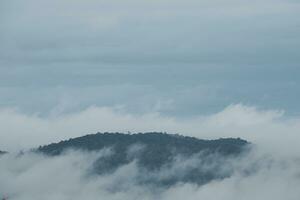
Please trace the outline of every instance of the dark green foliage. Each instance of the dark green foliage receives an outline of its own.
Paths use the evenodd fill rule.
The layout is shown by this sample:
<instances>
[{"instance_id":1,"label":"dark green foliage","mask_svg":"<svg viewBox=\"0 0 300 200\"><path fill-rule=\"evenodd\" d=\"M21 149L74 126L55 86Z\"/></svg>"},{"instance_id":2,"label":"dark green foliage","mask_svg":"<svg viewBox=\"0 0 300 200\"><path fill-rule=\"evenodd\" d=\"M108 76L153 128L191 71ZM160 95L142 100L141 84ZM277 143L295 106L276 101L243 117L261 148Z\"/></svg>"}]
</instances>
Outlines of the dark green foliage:
<instances>
[{"instance_id":1,"label":"dark green foliage","mask_svg":"<svg viewBox=\"0 0 300 200\"><path fill-rule=\"evenodd\" d=\"M81 137L76 138L61 142L39 147L38 150L39 151L49 155L59 155L65 150L69 148L79 149L92 151L93 150L99 150L105 147L114 147L118 151L122 152L126 149L131 145L136 144L143 144L148 146L151 151L147 152L150 157L159 153L166 152L162 150L167 150L168 152L173 149L185 154L191 154L196 153L203 150L210 150L217 151L222 154L232 154L239 153L242 149L248 142L244 140L240 139L227 138L223 139L223 138L215 140L202 140L192 137L176 135L167 134L165 133L151 132L149 133L128 134L116 133L102 133L92 134Z\"/></svg>"},{"instance_id":2,"label":"dark green foliage","mask_svg":"<svg viewBox=\"0 0 300 200\"><path fill-rule=\"evenodd\" d=\"M162 168L171 167L175 159L179 156L186 158L190 158L201 153L201 157L204 158L206 163L217 161L211 159L210 155L218 154L219 163L222 167L223 158L228 158L241 154L249 142L244 140L231 138L214 140L202 140L192 137L153 132L149 133L128 134L116 133L99 133L76 138L61 142L39 147L36 151L52 156L59 155L68 149L82 150L87 151L96 151L105 148L112 148L114 153L110 156L102 157L94 163L94 169L99 174L112 172L122 165L127 164L135 160L141 170L148 172L159 172ZM223 178L228 175L221 175L217 173L213 169L204 172L200 167L193 167L179 177L177 176L156 180L143 180L143 182L157 182L157 184L168 185L178 182L192 182L201 184L217 178ZM129 153L134 147L138 147L134 153Z\"/></svg>"}]
</instances>

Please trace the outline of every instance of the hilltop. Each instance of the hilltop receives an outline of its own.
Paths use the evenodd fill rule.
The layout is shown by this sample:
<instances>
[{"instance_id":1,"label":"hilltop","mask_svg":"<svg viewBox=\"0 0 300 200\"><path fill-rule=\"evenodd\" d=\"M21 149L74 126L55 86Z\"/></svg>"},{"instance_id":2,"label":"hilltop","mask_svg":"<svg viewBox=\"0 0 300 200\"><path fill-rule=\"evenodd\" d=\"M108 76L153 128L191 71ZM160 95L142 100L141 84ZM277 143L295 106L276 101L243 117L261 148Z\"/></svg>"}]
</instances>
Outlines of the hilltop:
<instances>
[{"instance_id":1,"label":"hilltop","mask_svg":"<svg viewBox=\"0 0 300 200\"><path fill-rule=\"evenodd\" d=\"M198 184L202 184L214 179L223 178L231 175L228 173L221 173L220 167L230 158L239 156L245 152L249 143L243 139L224 138L213 140L203 140L192 137L170 134L155 132L128 134L118 133L102 133L92 134L55 143L39 147L34 151L51 156L57 156L70 149L88 151L98 151L105 148L110 148L113 153L107 157L101 158L94 163L94 170L97 174L112 173L122 166L126 165L135 161L140 170L146 173L157 173L168 168L174 167L179 158L183 159L183 165L188 164L189 160L196 158L198 164L195 164L180 172L180 176L173 176L162 178L152 178L150 180L143 178L138 181L147 182L169 185L179 182L190 182ZM214 167L208 170L204 171L200 165L204 165L210 163L214 163Z\"/></svg>"}]
</instances>

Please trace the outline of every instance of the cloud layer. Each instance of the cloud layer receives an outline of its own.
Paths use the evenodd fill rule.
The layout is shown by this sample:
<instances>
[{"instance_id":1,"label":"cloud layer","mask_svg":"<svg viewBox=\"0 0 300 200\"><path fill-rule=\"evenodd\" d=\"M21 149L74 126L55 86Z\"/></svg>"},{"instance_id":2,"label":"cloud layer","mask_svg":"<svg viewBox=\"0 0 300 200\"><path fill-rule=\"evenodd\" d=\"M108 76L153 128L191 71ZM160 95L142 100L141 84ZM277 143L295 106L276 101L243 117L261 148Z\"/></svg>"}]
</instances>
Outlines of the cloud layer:
<instances>
[{"instance_id":1,"label":"cloud layer","mask_svg":"<svg viewBox=\"0 0 300 200\"><path fill-rule=\"evenodd\" d=\"M298 147L299 135L300 119L296 117L292 118L285 117L283 111L269 110L260 110L256 108L239 104L232 105L217 113L209 115L198 116L190 118L180 118L165 116L158 113L138 114L129 114L125 112L120 108L91 107L85 110L67 114L62 114L45 117L41 117L38 115L28 115L12 109L2 109L0 112L0 120L3 124L0 126L1 148L4 150L19 150L23 148L28 148L86 134L101 132L128 132L164 131L171 133L179 133L205 139L213 139L221 137L240 137L248 140L266 149L286 154L296 154L300 152Z\"/></svg>"},{"instance_id":2,"label":"cloud layer","mask_svg":"<svg viewBox=\"0 0 300 200\"><path fill-rule=\"evenodd\" d=\"M299 160L287 158L279 158L273 155L262 154L262 151L253 151L251 154L243 158L237 158L230 161L221 166L225 170L231 170L235 173L230 177L222 180L217 180L201 186L185 183L181 183L171 187L163 188L141 184L136 184L135 177L151 176L152 175L139 171L134 162L121 167L112 174L100 175L91 175L90 173L93 161L102 156L105 156L105 152L94 152L90 153L78 152L69 152L63 155L51 158L32 154L26 154L22 156L6 155L0 158L0 195L7 195L10 199L17 200L54 199L61 200L72 199L77 200L81 199L92 200L101 198L105 200L138 199L147 200L156 199L167 200L176 199L174 200L186 199L190 200L202 198L207 198L215 200L239 200L237 199L250 200L254 199L263 200L267 199L278 200L284 199L291 200L297 200L300 194L298 188L300 183L299 170ZM188 161L183 158L171 168L165 170L153 175L156 177L170 175L176 176L184 172L183 164L188 165ZM250 174L244 172L254 167L256 170Z\"/></svg>"},{"instance_id":3,"label":"cloud layer","mask_svg":"<svg viewBox=\"0 0 300 200\"><path fill-rule=\"evenodd\" d=\"M97 1L93 0L81 1L61 1L55 0L50 2L44 1L30 0L25 3L19 0L9 1L1 1L3 6L2 11L2 40L4 45L1 49L3 61L27 63L32 64L36 63L45 64L76 62L93 63L165 63L188 62L197 63L201 62L229 64L238 63L268 63L296 64L298 60L295 53L299 39L298 19L299 3L294 1L270 0L243 2L239 0L222 1L218 0L210 1L201 1L189 0L184 2L167 0L161 1L142 1L133 0Z\"/></svg>"},{"instance_id":4,"label":"cloud layer","mask_svg":"<svg viewBox=\"0 0 300 200\"><path fill-rule=\"evenodd\" d=\"M16 107L29 112L47 112L60 103L70 100L71 106L66 110L84 109L92 105L100 107L123 105L131 112L148 112L161 103L168 105L157 110L166 114L181 116L216 112L232 103L241 103L259 106L268 109L283 109L292 114L299 114L298 101L299 97L299 55L300 31L298 26L300 5L296 0L259 0L252 1L230 0L226 1L218 0L188 0L184 1L174 0L153 1L123 0L87 0L83 1L55 0L50 1L38 0L1 0L0 5L1 12L0 43L0 107Z\"/></svg>"},{"instance_id":5,"label":"cloud layer","mask_svg":"<svg viewBox=\"0 0 300 200\"><path fill-rule=\"evenodd\" d=\"M92 107L84 111L68 114L56 115L48 118L23 114L13 109L3 109L0 113L0 121L3 122L0 128L1 138L1 148L14 151L56 141L99 131L164 131L195 136L199 138L238 137L247 139L253 143L254 147L251 153L245 157L234 159L221 167L225 170L230 170L234 172L232 176L223 180L217 180L202 186L198 186L191 184L180 184L167 188L155 188L137 184L134 178L143 176L134 162L120 168L114 173L109 175L89 176L92 164L100 156L105 156L105 152L95 152L91 153L81 152L69 152L61 156L50 158L39 155L29 154L20 157L13 154L4 155L0 159L0 192L7 194L12 199L19 200L46 199L88 199L96 199L100 197L107 200L130 199L143 199L147 200L156 199L168 200L173 199L188 199L207 198L217 200L224 200L278 199L297 200L300 194L298 188L300 184L299 173L299 131L300 122L298 118L285 118L283 111L261 110L254 107L249 107L238 104L229 106L218 113L186 119L166 117L158 113L153 113L138 115L125 113L119 108L106 108ZM158 173L154 176L175 175L191 162L192 166L200 162L196 160L186 160L182 158L165 172ZM254 173L245 173L250 169L255 169Z\"/></svg>"},{"instance_id":6,"label":"cloud layer","mask_svg":"<svg viewBox=\"0 0 300 200\"><path fill-rule=\"evenodd\" d=\"M128 199L160 199L164 200L175 199L250 200L254 199L299 200L299 167L298 156L300 152L299 83L300 4L293 0L254 0L250 1L232 0L189 0L185 1L173 0L146 1L132 0L51 0L1 0L0 8L0 149L13 152L85 134L108 131L133 132L162 131L193 136L205 139L224 137L241 137L257 145L250 156L238 162L231 161L235 176L200 187L186 184L155 192L149 188L133 184L132 179L138 172L133 163L108 176L87 177L91 163L101 154L88 154L81 152L71 152L60 157L49 158L31 154L20 157L10 154L0 158L0 196L4 191L14 200L51 199L105 199L109 200ZM247 166L259 164L257 172L248 176L242 173ZM120 191L111 193L111 187L121 182L125 187ZM277 108L285 110L286 114Z\"/></svg>"}]
</instances>

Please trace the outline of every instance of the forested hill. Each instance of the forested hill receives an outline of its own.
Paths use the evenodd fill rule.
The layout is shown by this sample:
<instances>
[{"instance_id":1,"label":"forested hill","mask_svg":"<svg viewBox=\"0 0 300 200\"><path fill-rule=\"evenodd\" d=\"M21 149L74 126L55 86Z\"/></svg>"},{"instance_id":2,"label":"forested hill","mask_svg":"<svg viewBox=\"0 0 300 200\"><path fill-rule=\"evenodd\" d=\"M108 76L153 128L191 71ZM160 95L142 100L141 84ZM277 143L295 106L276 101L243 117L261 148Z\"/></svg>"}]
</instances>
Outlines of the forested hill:
<instances>
[{"instance_id":1,"label":"forested hill","mask_svg":"<svg viewBox=\"0 0 300 200\"><path fill-rule=\"evenodd\" d=\"M158 171L164 168L173 166L178 157L182 157L188 160L193 157L198 159L203 164L207 161L217 163L222 166L227 158L236 157L243 153L249 143L246 140L229 138L213 140L203 140L192 137L170 134L154 132L148 133L129 134L115 133L100 133L88 135L39 147L36 151L51 156L58 156L66 150L71 149L89 151L96 151L105 148L111 148L113 153L109 156L98 160L94 165L96 173L111 173L120 167L135 161L140 168L149 172ZM170 177L165 180L157 181L164 184L172 184L181 181L195 182L200 184L216 178L220 178L230 175L228 174L219 175L221 173L214 172L216 168L204 172L196 165L189 169L189 173L185 170L179 178ZM211 160L211 155L218 155L215 160Z\"/></svg>"},{"instance_id":2,"label":"forested hill","mask_svg":"<svg viewBox=\"0 0 300 200\"><path fill-rule=\"evenodd\" d=\"M189 154L193 154L205 150L212 152L217 152L226 155L240 153L245 146L248 142L239 138L236 139L232 138L223 138L215 140L204 140L198 139L194 137L183 136L176 134L170 134L155 132L151 132L147 133L130 134L116 133L102 133L92 134L59 142L48 145L38 147L38 151L50 155L57 155L61 154L64 150L72 148L73 149L79 149L92 151L95 150L99 150L106 147L112 147L116 150L125 150L133 144L146 145L154 154L155 152L160 153L174 151L177 153Z\"/></svg>"}]
</instances>

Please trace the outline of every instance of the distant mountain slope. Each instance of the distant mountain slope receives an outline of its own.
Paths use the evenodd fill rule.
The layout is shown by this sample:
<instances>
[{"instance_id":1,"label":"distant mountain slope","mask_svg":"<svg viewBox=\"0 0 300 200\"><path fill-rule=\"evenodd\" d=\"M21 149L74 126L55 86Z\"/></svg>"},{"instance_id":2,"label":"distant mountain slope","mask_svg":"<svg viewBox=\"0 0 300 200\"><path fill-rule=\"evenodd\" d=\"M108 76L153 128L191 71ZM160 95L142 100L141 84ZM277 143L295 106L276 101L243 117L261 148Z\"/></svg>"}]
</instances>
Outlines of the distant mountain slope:
<instances>
[{"instance_id":1,"label":"distant mountain slope","mask_svg":"<svg viewBox=\"0 0 300 200\"><path fill-rule=\"evenodd\" d=\"M174 166L179 157L184 158L182 164L186 164L191 158L196 159L198 163L180 172L181 176L171 176L164 179L151 178L151 181L143 179L142 182L155 182L161 184L168 185L180 182L191 182L201 184L217 178L224 178L231 174L221 174L221 169L217 169L228 159L239 155L244 152L245 148L249 143L245 140L232 138L212 140L202 140L192 137L166 134L166 133L151 132L149 133L128 134L116 133L99 133L76 138L44 146L40 146L36 151L52 156L59 155L68 149L91 151L100 150L104 148L112 148L113 154L104 158L97 160L94 165L95 171L100 174L105 173L112 173L121 166L135 161L140 169L148 172L155 173ZM214 163L214 167L208 170L203 171L202 166L208 163Z\"/></svg>"}]
</instances>

